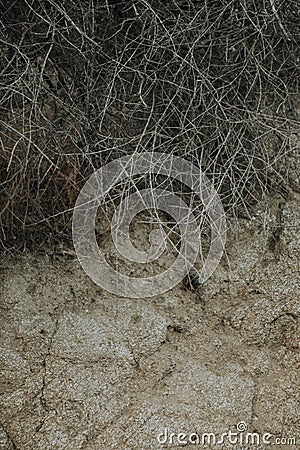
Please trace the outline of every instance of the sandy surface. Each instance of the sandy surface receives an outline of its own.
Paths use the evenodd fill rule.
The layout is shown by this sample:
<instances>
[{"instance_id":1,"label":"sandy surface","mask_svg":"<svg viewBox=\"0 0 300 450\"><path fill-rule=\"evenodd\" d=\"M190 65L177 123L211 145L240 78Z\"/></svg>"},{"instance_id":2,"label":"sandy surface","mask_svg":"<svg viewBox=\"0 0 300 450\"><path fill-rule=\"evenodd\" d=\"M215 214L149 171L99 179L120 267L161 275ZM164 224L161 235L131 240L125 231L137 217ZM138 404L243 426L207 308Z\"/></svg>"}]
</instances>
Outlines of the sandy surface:
<instances>
[{"instance_id":1,"label":"sandy surface","mask_svg":"<svg viewBox=\"0 0 300 450\"><path fill-rule=\"evenodd\" d=\"M213 275L197 293L184 289L182 282L172 290L156 297L136 300L115 297L92 283L72 255L28 256L16 259L5 258L1 264L1 411L0 449L69 449L107 449L132 450L168 448L219 448L231 449L270 448L267 444L245 445L245 434L239 434L240 444L232 445L226 438L223 445L179 444L178 433L185 433L189 440L191 433L215 433L218 440L223 432L236 432L237 423L241 431L244 423L249 432L258 432L261 441L264 433L272 434L271 440L294 438L298 444L288 446L281 444L275 448L300 448L300 391L299 387L300 341L300 285L299 194L294 193L289 200L273 199L257 205L250 220L241 220L239 227L231 225L227 245L227 254ZM163 445L165 429L177 435L171 439L174 444ZM277 229L278 205L283 202L281 228Z\"/></svg>"}]
</instances>

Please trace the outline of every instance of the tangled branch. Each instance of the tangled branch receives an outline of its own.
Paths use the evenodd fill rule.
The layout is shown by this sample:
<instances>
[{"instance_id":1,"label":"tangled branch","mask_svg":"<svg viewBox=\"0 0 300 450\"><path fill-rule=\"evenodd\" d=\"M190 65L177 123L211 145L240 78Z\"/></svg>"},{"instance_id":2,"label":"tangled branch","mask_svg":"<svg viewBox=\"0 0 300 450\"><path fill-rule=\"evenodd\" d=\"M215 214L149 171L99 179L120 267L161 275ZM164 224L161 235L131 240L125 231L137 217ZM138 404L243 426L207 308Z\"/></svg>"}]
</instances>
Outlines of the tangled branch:
<instances>
[{"instance_id":1,"label":"tangled branch","mask_svg":"<svg viewBox=\"0 0 300 450\"><path fill-rule=\"evenodd\" d=\"M299 2L292 0L166 0L141 0L117 1L71 0L66 4L51 0L21 0L8 6L1 2L1 119L0 173L1 177L0 231L2 247L8 249L30 242L36 243L39 236L69 236L72 206L84 181L93 171L112 159L129 153L155 150L174 153L199 164L217 188L228 211L234 212L239 208L247 209L273 186L283 184L287 181L279 163L291 149L290 135L297 129L299 118L295 116L294 102L299 94Z\"/></svg>"}]
</instances>

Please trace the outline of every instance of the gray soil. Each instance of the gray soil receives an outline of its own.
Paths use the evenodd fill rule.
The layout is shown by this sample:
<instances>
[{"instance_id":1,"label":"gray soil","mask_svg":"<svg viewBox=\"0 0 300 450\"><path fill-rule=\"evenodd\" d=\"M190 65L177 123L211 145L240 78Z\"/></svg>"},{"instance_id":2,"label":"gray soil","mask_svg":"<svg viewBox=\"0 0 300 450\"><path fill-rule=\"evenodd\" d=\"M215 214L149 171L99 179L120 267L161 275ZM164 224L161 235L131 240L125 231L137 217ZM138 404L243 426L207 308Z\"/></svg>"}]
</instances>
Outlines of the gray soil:
<instances>
[{"instance_id":1,"label":"gray soil","mask_svg":"<svg viewBox=\"0 0 300 450\"><path fill-rule=\"evenodd\" d=\"M250 219L243 219L230 226L226 255L211 278L196 292L186 289L181 282L172 290L156 297L135 300L115 297L97 286L86 275L73 255L64 253L47 256L24 255L21 259L5 258L1 264L1 410L0 448L29 450L66 449L101 449L140 450L165 448L156 437L166 429L177 434L166 448L216 448L232 449L269 448L267 444L254 445L225 443L218 446L210 445L178 444L177 433L215 433L219 439L222 433L247 425L247 432L269 433L282 440L276 449L300 448L300 392L299 388L300 340L300 286L299 195L294 191L287 200L272 197L256 206ZM296 438L297 445L285 445L287 438Z\"/></svg>"}]
</instances>

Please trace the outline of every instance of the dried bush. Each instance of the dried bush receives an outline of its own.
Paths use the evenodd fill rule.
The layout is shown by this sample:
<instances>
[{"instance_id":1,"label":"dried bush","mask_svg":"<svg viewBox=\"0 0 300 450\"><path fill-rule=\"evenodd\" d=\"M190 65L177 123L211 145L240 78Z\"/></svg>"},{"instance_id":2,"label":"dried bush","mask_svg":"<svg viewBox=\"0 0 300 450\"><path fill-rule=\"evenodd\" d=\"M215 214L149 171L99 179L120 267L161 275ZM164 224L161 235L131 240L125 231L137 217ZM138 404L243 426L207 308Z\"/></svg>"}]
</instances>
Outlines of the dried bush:
<instances>
[{"instance_id":1,"label":"dried bush","mask_svg":"<svg viewBox=\"0 0 300 450\"><path fill-rule=\"evenodd\" d=\"M50 0L21 0L8 5L2 1L1 40L1 139L0 162L1 183L0 228L2 249L10 250L41 241L44 246L48 240L70 236L70 218L76 197L84 181L93 171L113 158L138 151L150 150L172 152L199 164L216 186L229 212L236 214L237 209L247 211L270 187L283 186L286 181L280 160L292 149L290 137L297 127L294 104L298 94L299 72L299 29L300 9L298 1L270 0L141 0L117 1L71 0L67 3Z\"/></svg>"}]
</instances>

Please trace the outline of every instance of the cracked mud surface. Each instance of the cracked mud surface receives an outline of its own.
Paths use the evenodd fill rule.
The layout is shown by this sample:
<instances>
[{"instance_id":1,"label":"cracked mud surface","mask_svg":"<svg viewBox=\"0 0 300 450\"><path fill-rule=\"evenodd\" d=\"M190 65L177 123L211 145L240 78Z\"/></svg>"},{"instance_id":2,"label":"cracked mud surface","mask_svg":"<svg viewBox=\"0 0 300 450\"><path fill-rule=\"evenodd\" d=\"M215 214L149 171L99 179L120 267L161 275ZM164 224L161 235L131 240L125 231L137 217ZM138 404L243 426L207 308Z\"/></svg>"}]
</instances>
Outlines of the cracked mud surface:
<instances>
[{"instance_id":1,"label":"cracked mud surface","mask_svg":"<svg viewBox=\"0 0 300 450\"><path fill-rule=\"evenodd\" d=\"M160 296L135 300L115 297L93 284L74 259L65 257L53 258L28 255L15 260L6 258L1 265L1 412L0 449L69 449L111 449L134 450L163 448L156 438L166 428L175 433L212 432L218 435L229 430L235 431L238 422L246 422L249 431L296 438L296 446L277 445L276 448L300 448L300 392L299 388L300 340L300 287L299 196L295 195L283 205L280 237L276 233L277 209L264 204L257 207L251 220L242 220L239 230L231 227L227 244L228 264L225 258L202 289L199 302L195 293L184 289L182 284ZM270 448L263 445L250 447L226 443L220 448ZM184 448L217 448L190 444Z\"/></svg>"}]
</instances>

